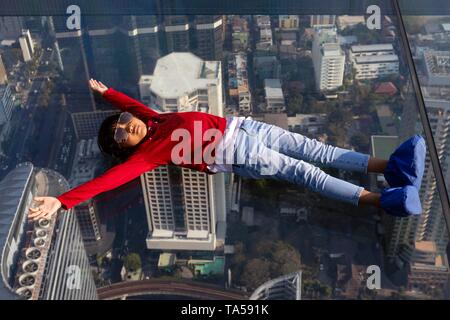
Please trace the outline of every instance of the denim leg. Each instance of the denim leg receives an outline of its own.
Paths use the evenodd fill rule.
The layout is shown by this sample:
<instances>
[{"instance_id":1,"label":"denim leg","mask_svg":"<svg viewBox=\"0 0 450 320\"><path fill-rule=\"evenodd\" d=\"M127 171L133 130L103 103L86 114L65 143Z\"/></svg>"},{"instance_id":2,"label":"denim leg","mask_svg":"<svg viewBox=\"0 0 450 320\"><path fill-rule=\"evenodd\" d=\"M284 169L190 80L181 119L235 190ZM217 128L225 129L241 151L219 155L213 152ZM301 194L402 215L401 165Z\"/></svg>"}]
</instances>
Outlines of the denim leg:
<instances>
[{"instance_id":1,"label":"denim leg","mask_svg":"<svg viewBox=\"0 0 450 320\"><path fill-rule=\"evenodd\" d=\"M352 204L356 206L358 205L360 194L364 188L354 185L350 183L333 177L327 174L320 169L302 160L296 159L271 149L262 144L258 144L254 136L249 135L243 131L240 131L237 136L235 154L238 161L233 164L233 172L239 175L256 179L264 178L268 178L287 181L304 186L327 197Z\"/></svg>"},{"instance_id":2,"label":"denim leg","mask_svg":"<svg viewBox=\"0 0 450 320\"><path fill-rule=\"evenodd\" d=\"M362 153L325 144L315 139L311 139L303 135L285 130L277 126L268 124L262 122L251 120L245 120L240 128L251 135L257 136L260 142L269 148L294 158L334 168L358 172L367 173L367 167L370 156Z\"/></svg>"}]
</instances>

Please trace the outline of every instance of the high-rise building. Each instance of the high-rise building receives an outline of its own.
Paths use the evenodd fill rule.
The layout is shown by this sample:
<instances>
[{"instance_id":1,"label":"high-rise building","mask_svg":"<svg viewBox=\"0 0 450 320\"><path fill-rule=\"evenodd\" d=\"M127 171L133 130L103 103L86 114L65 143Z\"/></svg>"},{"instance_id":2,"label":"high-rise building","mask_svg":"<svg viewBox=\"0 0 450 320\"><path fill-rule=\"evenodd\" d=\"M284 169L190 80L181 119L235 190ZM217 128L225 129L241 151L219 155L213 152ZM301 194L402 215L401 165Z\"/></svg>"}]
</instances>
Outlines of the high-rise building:
<instances>
[{"instance_id":1,"label":"high-rise building","mask_svg":"<svg viewBox=\"0 0 450 320\"><path fill-rule=\"evenodd\" d=\"M70 88L64 95L69 111L74 112L89 111L96 110L96 104L92 93L87 84L91 74L87 60L86 48L84 32L82 29L78 30L71 30L66 27L66 17L62 16L51 16L49 20L50 31L54 36L56 40L54 46L59 68L64 76L70 84Z\"/></svg>"},{"instance_id":2,"label":"high-rise building","mask_svg":"<svg viewBox=\"0 0 450 320\"><path fill-rule=\"evenodd\" d=\"M0 124L7 122L11 119L12 112L14 105L15 98L11 91L11 86L9 85L0 85Z\"/></svg>"},{"instance_id":3,"label":"high-rise building","mask_svg":"<svg viewBox=\"0 0 450 320\"><path fill-rule=\"evenodd\" d=\"M28 221L28 209L32 204L34 196L53 196L69 190L68 182L61 175L54 171L35 167L30 163L22 163L6 175L0 183L0 238L1 262L0 299L57 300L80 300L97 299L97 294L87 255L84 249L80 231L75 217L72 210L61 212L49 219L42 218L35 222Z\"/></svg>"},{"instance_id":4,"label":"high-rise building","mask_svg":"<svg viewBox=\"0 0 450 320\"><path fill-rule=\"evenodd\" d=\"M19 37L19 42L21 49L24 61L27 62L31 60L32 59L32 55L34 52L34 46L33 41L31 37L31 35L28 29L24 29L23 31L22 29L22 36Z\"/></svg>"},{"instance_id":5,"label":"high-rise building","mask_svg":"<svg viewBox=\"0 0 450 320\"><path fill-rule=\"evenodd\" d=\"M116 88L120 87L121 81L118 65L120 58L118 54L118 34L118 27L121 17L115 16L86 16L86 28L88 37L89 49L89 54L87 55L89 68L94 78L99 79L104 83Z\"/></svg>"},{"instance_id":6,"label":"high-rise building","mask_svg":"<svg viewBox=\"0 0 450 320\"><path fill-rule=\"evenodd\" d=\"M254 291L250 297L250 300L301 300L301 291L302 287L301 282L302 272L298 271L271 280L265 283L259 287Z\"/></svg>"},{"instance_id":7,"label":"high-rise building","mask_svg":"<svg viewBox=\"0 0 450 320\"><path fill-rule=\"evenodd\" d=\"M117 63L117 67L119 70L122 81L136 84L141 75L152 73L157 60L161 55L160 35L161 29L158 23L156 16L146 15L141 16L123 16L118 35L121 46L117 46L113 49L117 51L118 56Z\"/></svg>"},{"instance_id":8,"label":"high-rise building","mask_svg":"<svg viewBox=\"0 0 450 320\"><path fill-rule=\"evenodd\" d=\"M419 193L422 205L422 215L408 218L390 218L387 225L387 257L396 262L399 267L406 266L408 273L408 288L418 290L426 291L433 288L442 288L447 282L449 270L446 250L448 243L448 234L440 196L436 189L436 181L432 165L428 153L425 159L425 169L421 186ZM450 148L450 97L448 87L430 86L423 85L421 88L434 141L446 184L450 183L450 157L448 156ZM417 119L411 109L416 107L412 102L405 105L402 118L404 124L400 133L400 142L416 133Z\"/></svg>"},{"instance_id":9,"label":"high-rise building","mask_svg":"<svg viewBox=\"0 0 450 320\"><path fill-rule=\"evenodd\" d=\"M105 249L109 249L111 245L111 234L108 234L107 226L101 223L97 204L95 199L89 199L75 206L74 210L82 236L85 247L88 255L100 254L104 253ZM102 156L97 144L97 137L89 139L83 139L78 142L69 181L71 188L80 185L94 178L95 175L102 163Z\"/></svg>"},{"instance_id":10,"label":"high-rise building","mask_svg":"<svg viewBox=\"0 0 450 320\"><path fill-rule=\"evenodd\" d=\"M389 236L388 248L387 253L388 257L394 258L398 256L402 245L422 241L433 241L436 246L436 250L437 254L444 254L448 243L448 235L445 220L442 209L441 200L436 189L436 182L433 170L428 154L425 160L425 169L421 187L419 192L422 204L423 213L419 216L406 219L395 219L392 224ZM449 169L450 163L450 157L448 156L450 148L450 98L447 87L432 87L422 86L422 90L429 120L433 134L434 140L446 183L450 183ZM411 135L413 133L408 133L406 137Z\"/></svg>"},{"instance_id":11,"label":"high-rise building","mask_svg":"<svg viewBox=\"0 0 450 320\"><path fill-rule=\"evenodd\" d=\"M337 35L335 26L328 28L315 28L315 31L312 48L312 54L315 76L316 88L321 91L330 91L338 89L342 85L345 65L345 55L340 46L337 40Z\"/></svg>"},{"instance_id":12,"label":"high-rise building","mask_svg":"<svg viewBox=\"0 0 450 320\"><path fill-rule=\"evenodd\" d=\"M192 50L199 58L206 60L216 60L221 61L223 56L223 45L225 33L224 17L220 15L196 15L194 19L194 41Z\"/></svg>"},{"instance_id":13,"label":"high-rise building","mask_svg":"<svg viewBox=\"0 0 450 320\"><path fill-rule=\"evenodd\" d=\"M213 251L224 246L226 213L224 181L223 175L210 175L188 169L165 165L141 175L141 179L150 233L147 239L147 247L151 249L174 250L200 250ZM190 53L171 53L158 60L153 75L143 76L139 82L141 99L148 102L150 106L155 107L165 112L188 111L200 111L223 116L222 92L222 76L221 63L217 61L205 61Z\"/></svg>"},{"instance_id":14,"label":"high-rise building","mask_svg":"<svg viewBox=\"0 0 450 320\"><path fill-rule=\"evenodd\" d=\"M27 41L27 46L28 46L31 53L32 55L34 52L34 43L32 39L31 34L29 29L23 29L22 32L22 36L25 37L26 43Z\"/></svg>"},{"instance_id":15,"label":"high-rise building","mask_svg":"<svg viewBox=\"0 0 450 320\"><path fill-rule=\"evenodd\" d=\"M164 17L164 29L165 47L167 53L176 52L186 52L190 51L190 29L191 27L189 21L188 16L180 15L168 15Z\"/></svg>"},{"instance_id":16,"label":"high-rise building","mask_svg":"<svg viewBox=\"0 0 450 320\"><path fill-rule=\"evenodd\" d=\"M98 131L104 119L109 116L115 114L119 113L119 110L96 110L98 111L80 112L76 112L71 114L74 128L76 136L78 140L85 139L90 139L98 135Z\"/></svg>"}]
</instances>

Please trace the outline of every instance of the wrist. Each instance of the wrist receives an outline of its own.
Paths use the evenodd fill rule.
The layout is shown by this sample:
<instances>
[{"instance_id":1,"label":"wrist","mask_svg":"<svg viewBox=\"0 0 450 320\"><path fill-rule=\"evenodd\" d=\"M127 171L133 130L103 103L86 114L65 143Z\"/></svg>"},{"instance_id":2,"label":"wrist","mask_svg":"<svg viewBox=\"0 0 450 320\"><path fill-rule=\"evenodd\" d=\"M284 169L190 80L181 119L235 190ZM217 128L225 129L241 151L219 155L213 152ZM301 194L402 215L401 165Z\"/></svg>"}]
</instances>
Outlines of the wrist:
<instances>
[{"instance_id":1,"label":"wrist","mask_svg":"<svg viewBox=\"0 0 450 320\"><path fill-rule=\"evenodd\" d=\"M110 89L108 88L102 91L100 91L100 93L102 96Z\"/></svg>"}]
</instances>

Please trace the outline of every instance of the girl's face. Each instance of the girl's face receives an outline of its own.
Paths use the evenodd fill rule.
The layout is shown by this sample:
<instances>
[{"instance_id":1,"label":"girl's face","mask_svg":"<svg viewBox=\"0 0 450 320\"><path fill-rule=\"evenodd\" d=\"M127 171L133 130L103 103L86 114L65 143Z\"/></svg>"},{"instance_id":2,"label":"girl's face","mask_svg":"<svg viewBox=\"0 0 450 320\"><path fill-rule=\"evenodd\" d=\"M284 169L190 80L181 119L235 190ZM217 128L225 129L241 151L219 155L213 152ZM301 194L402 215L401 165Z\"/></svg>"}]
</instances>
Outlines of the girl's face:
<instances>
[{"instance_id":1,"label":"girl's face","mask_svg":"<svg viewBox=\"0 0 450 320\"><path fill-rule=\"evenodd\" d=\"M132 118L128 123L124 124L116 124L114 129L117 127L125 129L128 134L126 141L119 143L119 146L123 148L128 148L136 146L146 135L148 130L146 125L143 121L136 117L132 117Z\"/></svg>"}]
</instances>

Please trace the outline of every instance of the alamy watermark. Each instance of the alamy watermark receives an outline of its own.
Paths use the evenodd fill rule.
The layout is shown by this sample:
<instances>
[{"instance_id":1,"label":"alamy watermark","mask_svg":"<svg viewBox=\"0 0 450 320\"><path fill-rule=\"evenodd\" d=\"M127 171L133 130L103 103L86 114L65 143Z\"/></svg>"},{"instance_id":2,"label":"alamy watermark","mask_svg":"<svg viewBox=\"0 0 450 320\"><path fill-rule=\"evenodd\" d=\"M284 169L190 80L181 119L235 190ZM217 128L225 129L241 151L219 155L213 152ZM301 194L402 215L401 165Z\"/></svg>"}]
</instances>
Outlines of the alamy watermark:
<instances>
[{"instance_id":1,"label":"alamy watermark","mask_svg":"<svg viewBox=\"0 0 450 320\"><path fill-rule=\"evenodd\" d=\"M380 30L381 28L381 10L379 6L377 5L371 5L367 7L366 12L368 14L372 14L367 18L366 23L366 25L369 30L375 30L373 29Z\"/></svg>"},{"instance_id":2,"label":"alamy watermark","mask_svg":"<svg viewBox=\"0 0 450 320\"><path fill-rule=\"evenodd\" d=\"M79 266L75 265L72 265L68 266L65 272L66 275L68 275L66 282L66 285L68 289L73 290L77 290L81 289L81 270Z\"/></svg>"},{"instance_id":3,"label":"alamy watermark","mask_svg":"<svg viewBox=\"0 0 450 320\"><path fill-rule=\"evenodd\" d=\"M240 146L236 145L236 136L232 138L231 142L225 147L223 139L229 130L227 128L223 134L219 129L213 128L208 128L202 135L202 121L194 121L193 137L187 129L181 128L175 129L171 135L171 141L179 142L171 149L171 160L175 165L186 164L202 164L204 162L209 165L211 164L238 165L244 164L249 165L260 165L260 175L275 175L281 167L280 157L275 156L279 149L279 138L280 134L278 130L265 130L259 131L247 130L241 127L235 129L246 131L247 138L244 146ZM235 152L238 147L248 148L245 153Z\"/></svg>"},{"instance_id":4,"label":"alamy watermark","mask_svg":"<svg viewBox=\"0 0 450 320\"><path fill-rule=\"evenodd\" d=\"M377 289L375 290L381 289L381 271L379 266L377 265L371 265L367 267L366 272L369 276L366 281L366 287L371 290Z\"/></svg>"}]
</instances>

